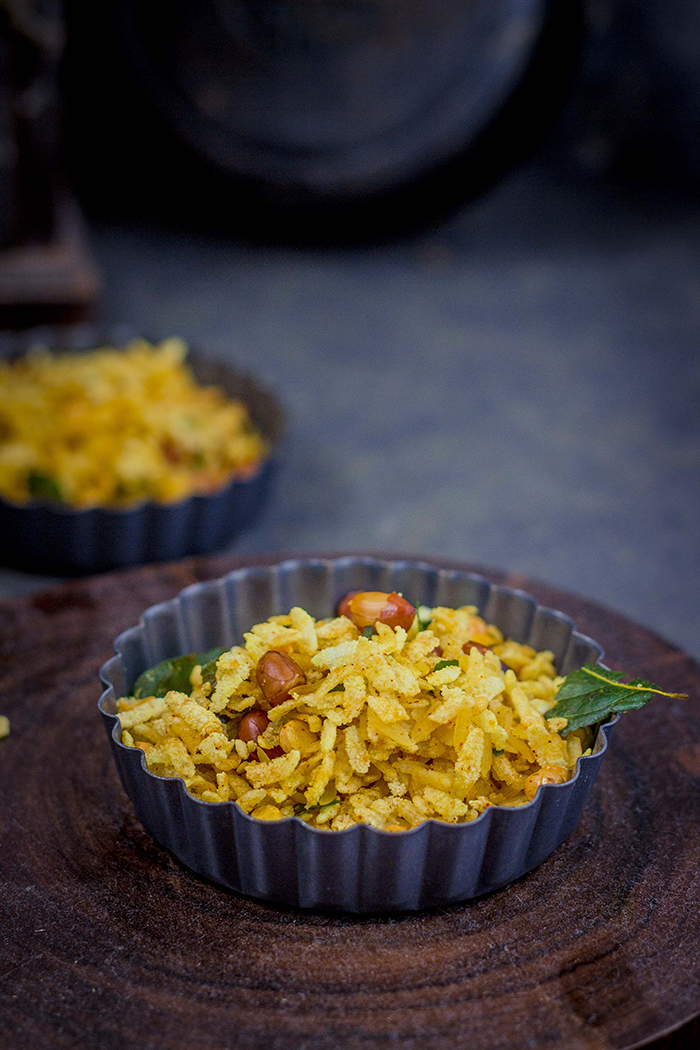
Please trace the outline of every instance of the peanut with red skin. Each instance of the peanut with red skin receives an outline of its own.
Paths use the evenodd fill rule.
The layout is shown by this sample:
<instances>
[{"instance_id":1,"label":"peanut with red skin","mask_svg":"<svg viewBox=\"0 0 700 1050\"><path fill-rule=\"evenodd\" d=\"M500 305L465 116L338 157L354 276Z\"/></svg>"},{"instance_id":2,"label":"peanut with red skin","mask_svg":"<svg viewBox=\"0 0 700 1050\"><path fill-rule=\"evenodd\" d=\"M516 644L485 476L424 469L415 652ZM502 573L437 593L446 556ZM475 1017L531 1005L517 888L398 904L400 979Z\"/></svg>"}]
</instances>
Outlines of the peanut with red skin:
<instances>
[{"instance_id":1,"label":"peanut with red skin","mask_svg":"<svg viewBox=\"0 0 700 1050\"><path fill-rule=\"evenodd\" d=\"M350 611L349 604L352 598L360 592L352 591L347 593L338 605L337 612L338 616L344 616L349 619L352 619L352 615Z\"/></svg>"},{"instance_id":2,"label":"peanut with red skin","mask_svg":"<svg viewBox=\"0 0 700 1050\"><path fill-rule=\"evenodd\" d=\"M290 690L306 682L306 677L301 669L292 658L283 653L273 650L269 650L259 659L256 670L256 679L265 698L272 707L282 703L289 698Z\"/></svg>"},{"instance_id":3,"label":"peanut with red skin","mask_svg":"<svg viewBox=\"0 0 700 1050\"><path fill-rule=\"evenodd\" d=\"M489 651L489 648L479 643L469 641L463 644L462 650L465 654L469 654L469 653L472 648L476 648L482 655Z\"/></svg>"},{"instance_id":4,"label":"peanut with red skin","mask_svg":"<svg viewBox=\"0 0 700 1050\"><path fill-rule=\"evenodd\" d=\"M260 744L258 746L270 760L279 757L280 757L285 753L281 747L277 746L270 748L263 748ZM260 759L255 751L248 755L247 762L258 762Z\"/></svg>"},{"instance_id":5,"label":"peanut with red skin","mask_svg":"<svg viewBox=\"0 0 700 1050\"><path fill-rule=\"evenodd\" d=\"M412 625L416 614L415 608L401 596L394 592L390 593L380 592L358 592L350 598L347 604L350 617L360 631L380 621L393 629L400 627L408 631Z\"/></svg>"},{"instance_id":6,"label":"peanut with red skin","mask_svg":"<svg viewBox=\"0 0 700 1050\"><path fill-rule=\"evenodd\" d=\"M238 729L238 738L246 742L257 741L269 724L269 720L265 712L259 709L253 709L245 714L241 719ZM285 752L279 747L265 749L258 745L270 759L279 757ZM255 751L248 756L247 761L260 761Z\"/></svg>"},{"instance_id":7,"label":"peanut with red skin","mask_svg":"<svg viewBox=\"0 0 700 1050\"><path fill-rule=\"evenodd\" d=\"M246 742L255 741L263 733L269 724L269 720L265 712L259 709L254 709L244 714L238 726L238 738Z\"/></svg>"}]
</instances>

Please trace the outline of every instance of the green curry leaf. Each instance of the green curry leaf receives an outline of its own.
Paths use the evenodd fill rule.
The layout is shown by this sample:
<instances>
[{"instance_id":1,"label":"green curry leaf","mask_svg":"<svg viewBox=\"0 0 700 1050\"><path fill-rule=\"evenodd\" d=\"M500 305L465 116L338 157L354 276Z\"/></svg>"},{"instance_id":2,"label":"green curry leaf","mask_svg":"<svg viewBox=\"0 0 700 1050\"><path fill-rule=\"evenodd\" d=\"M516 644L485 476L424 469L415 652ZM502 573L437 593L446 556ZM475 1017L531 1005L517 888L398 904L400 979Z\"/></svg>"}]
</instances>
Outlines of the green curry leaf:
<instances>
[{"instance_id":1,"label":"green curry leaf","mask_svg":"<svg viewBox=\"0 0 700 1050\"><path fill-rule=\"evenodd\" d=\"M59 502L63 501L62 491L59 482L53 477L38 471L31 471L28 476L27 481L28 489L30 497L34 499L45 499Z\"/></svg>"},{"instance_id":2,"label":"green curry leaf","mask_svg":"<svg viewBox=\"0 0 700 1050\"><path fill-rule=\"evenodd\" d=\"M459 666L459 659L440 659L436 664L434 668L434 673L444 668L452 666Z\"/></svg>"},{"instance_id":3,"label":"green curry leaf","mask_svg":"<svg viewBox=\"0 0 700 1050\"><path fill-rule=\"evenodd\" d=\"M131 695L137 699L154 696L163 697L171 690L181 692L189 695L192 689L190 676L194 666L201 663L203 679L212 681L216 671L216 659L227 649L217 648L202 654L193 653L174 658L167 659L142 673L135 682ZM213 677L205 679L204 670Z\"/></svg>"},{"instance_id":4,"label":"green curry leaf","mask_svg":"<svg viewBox=\"0 0 700 1050\"><path fill-rule=\"evenodd\" d=\"M336 798L327 803L308 806L303 803L296 804L293 808L294 815L302 818L328 811L333 808L337 807L340 803L340 799Z\"/></svg>"},{"instance_id":5,"label":"green curry leaf","mask_svg":"<svg viewBox=\"0 0 700 1050\"><path fill-rule=\"evenodd\" d=\"M576 729L596 724L611 715L642 707L655 695L659 695L677 699L687 699L687 695L664 692L649 682L639 679L623 682L624 673L611 671L598 665L587 665L568 675L557 692L554 705L546 714L546 718L562 717L567 719L567 727L561 732L564 736Z\"/></svg>"}]
</instances>

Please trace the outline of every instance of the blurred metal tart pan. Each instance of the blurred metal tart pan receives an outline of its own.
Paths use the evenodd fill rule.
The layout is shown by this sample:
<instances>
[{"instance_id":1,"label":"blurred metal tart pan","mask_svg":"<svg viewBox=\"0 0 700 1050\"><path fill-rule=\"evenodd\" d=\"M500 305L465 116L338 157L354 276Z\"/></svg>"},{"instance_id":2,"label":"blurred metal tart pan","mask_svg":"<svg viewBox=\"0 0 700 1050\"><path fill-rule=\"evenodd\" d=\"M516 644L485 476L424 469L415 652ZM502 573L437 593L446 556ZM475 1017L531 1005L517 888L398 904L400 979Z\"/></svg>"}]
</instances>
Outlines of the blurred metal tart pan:
<instances>
[{"instance_id":1,"label":"blurred metal tart pan","mask_svg":"<svg viewBox=\"0 0 700 1050\"><path fill-rule=\"evenodd\" d=\"M186 358L200 383L220 385L230 396L241 398L247 405L254 423L270 443L271 453L254 475L245 479L234 479L214 494L196 495L174 503L146 502L135 506L76 509L47 500L36 500L22 506L0 498L0 556L5 564L37 571L67 574L91 573L204 553L220 548L252 523L266 502L279 465L285 413L276 397L249 374L195 351ZM40 329L21 338L0 341L0 354L4 357L18 357L35 344L57 351L86 350L105 345L124 345L135 333L104 333L80 328L74 337Z\"/></svg>"}]
</instances>

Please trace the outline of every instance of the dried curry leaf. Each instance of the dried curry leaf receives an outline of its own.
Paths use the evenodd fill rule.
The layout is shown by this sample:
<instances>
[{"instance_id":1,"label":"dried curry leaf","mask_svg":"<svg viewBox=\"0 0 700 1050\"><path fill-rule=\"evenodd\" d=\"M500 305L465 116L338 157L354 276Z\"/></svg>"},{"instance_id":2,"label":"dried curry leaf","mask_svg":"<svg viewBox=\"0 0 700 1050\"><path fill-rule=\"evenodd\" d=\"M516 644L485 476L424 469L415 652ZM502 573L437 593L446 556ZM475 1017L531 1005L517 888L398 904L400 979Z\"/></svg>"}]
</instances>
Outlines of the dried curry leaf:
<instances>
[{"instance_id":1,"label":"dried curry leaf","mask_svg":"<svg viewBox=\"0 0 700 1050\"><path fill-rule=\"evenodd\" d=\"M639 679L624 682L625 674L609 670L597 665L587 665L568 675L557 692L554 705L546 714L546 718L567 718L567 726L562 732L563 737L576 729L596 724L611 715L643 707L655 694L677 699L687 699L687 695L664 692L649 682Z\"/></svg>"}]
</instances>

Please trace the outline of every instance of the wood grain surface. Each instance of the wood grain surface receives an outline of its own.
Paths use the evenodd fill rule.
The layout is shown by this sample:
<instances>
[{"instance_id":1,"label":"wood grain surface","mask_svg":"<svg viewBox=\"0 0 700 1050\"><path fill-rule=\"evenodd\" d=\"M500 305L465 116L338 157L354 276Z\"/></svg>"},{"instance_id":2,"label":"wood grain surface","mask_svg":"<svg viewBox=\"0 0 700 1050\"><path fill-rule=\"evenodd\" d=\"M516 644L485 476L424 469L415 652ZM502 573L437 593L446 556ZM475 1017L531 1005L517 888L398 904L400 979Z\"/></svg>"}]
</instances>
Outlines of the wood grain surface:
<instances>
[{"instance_id":1,"label":"wood grain surface","mask_svg":"<svg viewBox=\"0 0 700 1050\"><path fill-rule=\"evenodd\" d=\"M137 821L117 779L98 712L98 668L111 654L114 635L137 621L141 611L195 581L215 577L237 566L266 560L218 557L150 567L68 583L36 596L0 602L0 712L11 719L11 735L0 743L0 1048L173 1050L385 1048L497 1050L618 1050L650 1044L657 1050L689 1050L700 1045L700 1025L688 1019L700 1013L700 669L689 656L644 628L591 602L512 575L479 569L493 581L518 586L574 617L577 627L603 643L609 665L653 680L665 689L690 693L688 703L659 699L623 717L577 831L540 868L507 888L476 902L403 917L347 917L286 910L237 897L191 874L155 843Z\"/></svg>"}]
</instances>

